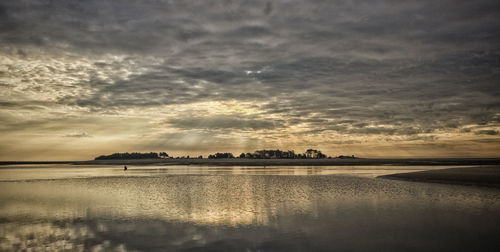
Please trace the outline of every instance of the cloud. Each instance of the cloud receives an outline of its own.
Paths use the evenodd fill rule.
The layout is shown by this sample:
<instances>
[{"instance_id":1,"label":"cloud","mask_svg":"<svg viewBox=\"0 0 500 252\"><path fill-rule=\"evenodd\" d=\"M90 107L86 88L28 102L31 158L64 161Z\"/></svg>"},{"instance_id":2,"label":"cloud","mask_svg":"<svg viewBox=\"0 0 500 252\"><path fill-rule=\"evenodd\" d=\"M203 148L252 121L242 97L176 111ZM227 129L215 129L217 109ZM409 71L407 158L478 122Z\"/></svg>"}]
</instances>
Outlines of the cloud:
<instances>
[{"instance_id":1,"label":"cloud","mask_svg":"<svg viewBox=\"0 0 500 252\"><path fill-rule=\"evenodd\" d=\"M274 129L283 125L278 121L269 120L250 118L245 118L244 116L233 114L235 115L219 115L203 117L192 117L176 119L172 119L168 120L168 124L175 128L186 129L226 129L249 130L265 130Z\"/></svg>"},{"instance_id":2,"label":"cloud","mask_svg":"<svg viewBox=\"0 0 500 252\"><path fill-rule=\"evenodd\" d=\"M477 135L498 135L499 133L499 131L495 130L480 130L473 132Z\"/></svg>"},{"instance_id":3,"label":"cloud","mask_svg":"<svg viewBox=\"0 0 500 252\"><path fill-rule=\"evenodd\" d=\"M77 138L85 138L90 137L92 136L85 132L81 132L83 133L77 133L63 135L66 137Z\"/></svg>"},{"instance_id":4,"label":"cloud","mask_svg":"<svg viewBox=\"0 0 500 252\"><path fill-rule=\"evenodd\" d=\"M451 134L495 136L477 131L465 132L462 128L482 125L498 132L500 118L499 89L500 49L500 3L488 0L468 1L421 1L415 2L361 1L354 4L349 1L251 1L173 1L84 1L67 3L28 1L1 1L0 11L0 119L18 118L11 123L19 125L29 123L35 110L46 118L70 115L69 119L91 113L96 116L146 114L143 125L156 125L157 120L169 120L169 125L179 130L202 129L206 130L223 129L230 131L259 130L275 131L273 137L283 136L283 129L291 135L301 132L397 137L413 136L435 142L441 139L425 138L425 134ZM232 113L172 119L168 111L152 116L150 110L164 111L165 107L173 111L190 104L233 100L253 103L259 108L252 117L233 117ZM109 121L103 120L101 127L106 134ZM157 127L140 131L161 131Z\"/></svg>"}]
</instances>

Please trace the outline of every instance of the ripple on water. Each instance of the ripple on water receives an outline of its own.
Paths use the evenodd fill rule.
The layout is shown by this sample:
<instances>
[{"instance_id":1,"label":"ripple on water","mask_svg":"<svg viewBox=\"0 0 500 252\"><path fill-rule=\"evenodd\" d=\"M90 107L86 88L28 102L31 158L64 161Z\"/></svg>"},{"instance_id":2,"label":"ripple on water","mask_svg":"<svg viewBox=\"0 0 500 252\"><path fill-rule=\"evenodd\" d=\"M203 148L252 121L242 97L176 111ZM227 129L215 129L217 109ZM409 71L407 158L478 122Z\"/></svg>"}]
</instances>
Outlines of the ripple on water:
<instances>
[{"instance_id":1,"label":"ripple on water","mask_svg":"<svg viewBox=\"0 0 500 252\"><path fill-rule=\"evenodd\" d=\"M500 189L406 182L345 175L307 176L206 174L202 176L161 174L153 176L133 177L78 178L21 182L0 182L0 250L14 250L24 248L46 248L50 250L176 250L210 248L233 250L352 250L356 251L377 250L459 250L480 248L484 251L500 249L497 239L500 229L495 223L500 223Z\"/></svg>"}]
</instances>

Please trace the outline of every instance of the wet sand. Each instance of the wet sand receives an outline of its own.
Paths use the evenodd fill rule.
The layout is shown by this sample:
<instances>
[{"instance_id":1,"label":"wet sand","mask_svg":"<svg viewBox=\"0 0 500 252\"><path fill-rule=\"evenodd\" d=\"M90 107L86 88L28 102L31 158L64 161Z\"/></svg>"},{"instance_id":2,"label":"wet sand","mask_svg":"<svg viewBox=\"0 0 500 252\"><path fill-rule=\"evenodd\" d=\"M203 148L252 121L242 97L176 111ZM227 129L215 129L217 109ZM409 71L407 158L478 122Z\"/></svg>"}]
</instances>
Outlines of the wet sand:
<instances>
[{"instance_id":1,"label":"wet sand","mask_svg":"<svg viewBox=\"0 0 500 252\"><path fill-rule=\"evenodd\" d=\"M0 165L19 164L52 164L59 163L64 164L87 165L193 165L216 166L334 166L345 165L349 166L364 165L439 165L500 165L500 158L420 158L392 159L386 158L382 159L364 158L343 158L321 159L246 159L236 158L220 159L176 158L170 159L147 159L125 160L99 160L77 161L53 162L29 162L23 161L5 162L7 161L0 162Z\"/></svg>"},{"instance_id":2,"label":"wet sand","mask_svg":"<svg viewBox=\"0 0 500 252\"><path fill-rule=\"evenodd\" d=\"M392 179L412 181L422 182L439 183L452 184L469 185L495 187L500 187L500 166L479 166L475 167L465 167L423 171L406 173L401 173L379 176L378 178Z\"/></svg>"}]
</instances>

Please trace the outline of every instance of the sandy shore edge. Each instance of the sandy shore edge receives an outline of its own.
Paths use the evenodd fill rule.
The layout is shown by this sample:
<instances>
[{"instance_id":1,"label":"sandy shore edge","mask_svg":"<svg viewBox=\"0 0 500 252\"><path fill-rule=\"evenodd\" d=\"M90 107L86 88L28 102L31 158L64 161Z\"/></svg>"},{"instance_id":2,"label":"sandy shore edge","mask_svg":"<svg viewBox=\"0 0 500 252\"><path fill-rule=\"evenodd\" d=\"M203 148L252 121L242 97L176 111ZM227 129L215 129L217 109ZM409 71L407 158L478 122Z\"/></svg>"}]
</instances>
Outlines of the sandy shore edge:
<instances>
[{"instance_id":1,"label":"sandy shore edge","mask_svg":"<svg viewBox=\"0 0 500 252\"><path fill-rule=\"evenodd\" d=\"M464 185L481 186L500 188L500 168L499 164L494 166L479 166L467 167L453 168L434 170L394 174L378 176L377 178L400 180L419 182L435 183Z\"/></svg>"},{"instance_id":2,"label":"sandy shore edge","mask_svg":"<svg viewBox=\"0 0 500 252\"><path fill-rule=\"evenodd\" d=\"M500 158L419 158L397 159L375 159L369 158L325 159L242 159L238 158L224 159L210 159L182 158L180 159L149 159L127 160L99 160L77 161L23 161L0 161L0 165L31 164L62 164L85 165L192 165L215 166L337 166L372 165L462 165L500 165Z\"/></svg>"}]
</instances>

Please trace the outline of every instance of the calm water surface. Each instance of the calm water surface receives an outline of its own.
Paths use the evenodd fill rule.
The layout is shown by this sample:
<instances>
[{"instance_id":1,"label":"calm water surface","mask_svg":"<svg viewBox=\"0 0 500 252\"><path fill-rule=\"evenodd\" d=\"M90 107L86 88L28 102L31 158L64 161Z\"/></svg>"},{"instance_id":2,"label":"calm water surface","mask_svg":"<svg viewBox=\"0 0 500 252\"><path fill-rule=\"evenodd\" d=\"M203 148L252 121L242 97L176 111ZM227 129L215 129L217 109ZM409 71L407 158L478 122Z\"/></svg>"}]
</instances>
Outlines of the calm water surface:
<instances>
[{"instance_id":1,"label":"calm water surface","mask_svg":"<svg viewBox=\"0 0 500 252\"><path fill-rule=\"evenodd\" d=\"M374 178L385 174L442 168L429 166L413 167L396 166L310 167L238 167L166 166L129 167L128 171L123 171L121 166L18 165L0 166L0 251L24 250L121 251L384 251L500 251L500 189L407 182Z\"/></svg>"}]
</instances>

